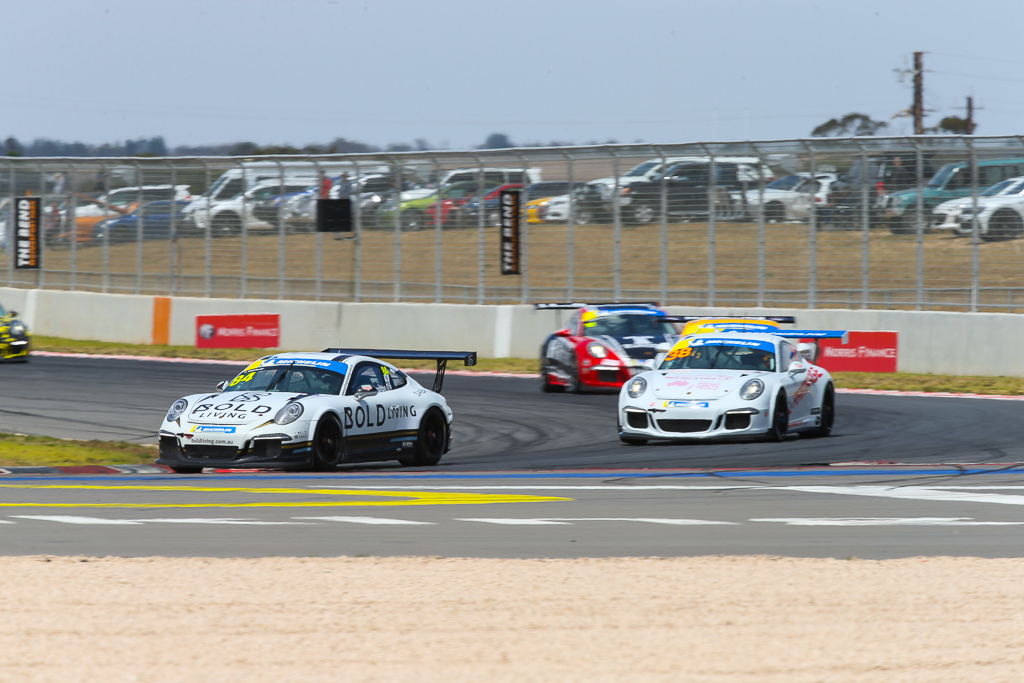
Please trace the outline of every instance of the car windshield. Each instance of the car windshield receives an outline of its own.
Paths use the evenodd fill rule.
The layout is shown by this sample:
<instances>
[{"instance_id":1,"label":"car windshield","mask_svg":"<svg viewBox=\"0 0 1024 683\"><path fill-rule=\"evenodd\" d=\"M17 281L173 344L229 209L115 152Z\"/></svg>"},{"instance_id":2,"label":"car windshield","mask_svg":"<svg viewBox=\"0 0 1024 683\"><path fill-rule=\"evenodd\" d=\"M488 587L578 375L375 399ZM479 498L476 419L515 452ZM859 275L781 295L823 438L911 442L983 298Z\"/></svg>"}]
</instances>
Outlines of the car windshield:
<instances>
[{"instance_id":1,"label":"car windshield","mask_svg":"<svg viewBox=\"0 0 1024 683\"><path fill-rule=\"evenodd\" d=\"M676 332L672 324L663 320L662 316L639 313L616 314L604 315L584 322L584 335L589 336L597 336L606 335L615 337L676 335Z\"/></svg>"},{"instance_id":2,"label":"car windshield","mask_svg":"<svg viewBox=\"0 0 1024 683\"><path fill-rule=\"evenodd\" d=\"M626 172L625 176L629 177L646 175L650 171L660 166L660 162L654 161L650 161L638 165Z\"/></svg>"},{"instance_id":3,"label":"car windshield","mask_svg":"<svg viewBox=\"0 0 1024 683\"><path fill-rule=\"evenodd\" d=\"M957 163L952 163L944 166L927 182L927 187L936 188L940 188L944 187L950 177L961 164Z\"/></svg>"},{"instance_id":4,"label":"car windshield","mask_svg":"<svg viewBox=\"0 0 1024 683\"><path fill-rule=\"evenodd\" d=\"M277 366L244 371L229 382L223 392L246 391L284 392L314 394L339 394L345 376L329 370L318 368L290 366Z\"/></svg>"},{"instance_id":5,"label":"car windshield","mask_svg":"<svg viewBox=\"0 0 1024 683\"><path fill-rule=\"evenodd\" d=\"M1015 180L1004 180L990 186L981 192L978 196L996 196L1004 193L1010 186L1015 184Z\"/></svg>"},{"instance_id":6,"label":"car windshield","mask_svg":"<svg viewBox=\"0 0 1024 683\"><path fill-rule=\"evenodd\" d=\"M801 176L795 175L789 175L770 182L764 187L768 188L782 190L793 190L798 184L804 180Z\"/></svg>"},{"instance_id":7,"label":"car windshield","mask_svg":"<svg viewBox=\"0 0 1024 683\"><path fill-rule=\"evenodd\" d=\"M686 348L678 355L669 354L670 359L662 362L660 370L699 369L721 369L775 371L775 353L764 349L736 345L717 344L715 345L691 346Z\"/></svg>"}]
</instances>

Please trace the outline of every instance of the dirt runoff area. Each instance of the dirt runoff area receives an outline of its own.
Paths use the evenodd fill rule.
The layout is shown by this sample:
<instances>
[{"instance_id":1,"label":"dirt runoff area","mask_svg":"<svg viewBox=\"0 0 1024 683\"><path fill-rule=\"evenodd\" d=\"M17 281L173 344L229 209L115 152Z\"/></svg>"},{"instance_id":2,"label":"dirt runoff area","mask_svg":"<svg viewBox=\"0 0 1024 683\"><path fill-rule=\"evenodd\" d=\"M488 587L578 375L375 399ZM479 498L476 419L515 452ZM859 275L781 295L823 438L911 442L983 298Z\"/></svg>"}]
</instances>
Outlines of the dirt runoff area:
<instances>
[{"instance_id":1,"label":"dirt runoff area","mask_svg":"<svg viewBox=\"0 0 1024 683\"><path fill-rule=\"evenodd\" d=\"M541 681L1018 681L1024 679L1024 561L1013 559L921 558L881 561L755 557L648 559L514 560L422 558L221 559L0 557L0 680L5 681Z\"/></svg>"}]
</instances>

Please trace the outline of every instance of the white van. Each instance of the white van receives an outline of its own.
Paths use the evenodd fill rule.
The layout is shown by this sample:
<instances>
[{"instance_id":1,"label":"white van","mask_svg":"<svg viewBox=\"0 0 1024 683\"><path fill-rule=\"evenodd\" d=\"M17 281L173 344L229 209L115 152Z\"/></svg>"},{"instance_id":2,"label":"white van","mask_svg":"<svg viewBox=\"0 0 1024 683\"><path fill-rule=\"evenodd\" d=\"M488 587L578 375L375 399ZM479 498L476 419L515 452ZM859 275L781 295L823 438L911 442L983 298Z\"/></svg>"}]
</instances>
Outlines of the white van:
<instances>
[{"instance_id":1,"label":"white van","mask_svg":"<svg viewBox=\"0 0 1024 683\"><path fill-rule=\"evenodd\" d=\"M451 170L444 173L439 182L439 187L453 183L465 181L478 182L482 175L485 186L494 186L512 183L520 183L525 185L541 181L541 169L517 167L519 168L463 168Z\"/></svg>"}]
</instances>

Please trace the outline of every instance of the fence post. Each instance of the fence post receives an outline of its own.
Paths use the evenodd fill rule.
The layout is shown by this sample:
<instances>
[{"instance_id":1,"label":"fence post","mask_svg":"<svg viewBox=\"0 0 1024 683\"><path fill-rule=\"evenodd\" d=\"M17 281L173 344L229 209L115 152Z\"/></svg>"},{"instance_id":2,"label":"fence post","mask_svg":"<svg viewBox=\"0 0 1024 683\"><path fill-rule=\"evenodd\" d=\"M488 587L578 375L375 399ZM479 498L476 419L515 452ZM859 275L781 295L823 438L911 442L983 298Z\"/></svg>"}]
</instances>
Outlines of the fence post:
<instances>
[{"instance_id":1,"label":"fence post","mask_svg":"<svg viewBox=\"0 0 1024 683\"><path fill-rule=\"evenodd\" d=\"M567 227L566 240L567 238L566 251L567 261L566 265L567 277L566 300L571 302L574 297L575 257L575 193L574 189L575 181L575 171L574 160L570 154L563 152L563 156L566 160L567 167L568 187L567 195L569 199L568 206Z\"/></svg>"},{"instance_id":2,"label":"fence post","mask_svg":"<svg viewBox=\"0 0 1024 683\"><path fill-rule=\"evenodd\" d=\"M860 204L861 212L861 244L862 248L861 271L861 309L868 308L870 284L870 234L871 208L869 204L869 188L867 182L860 182L861 200ZM864 179L868 181L869 175L868 158L865 148L858 142L857 144L861 152L861 172Z\"/></svg>"},{"instance_id":3,"label":"fence post","mask_svg":"<svg viewBox=\"0 0 1024 683\"><path fill-rule=\"evenodd\" d=\"M669 246L668 239L668 198L667 185L664 174L667 169L667 159L663 150L657 144L654 149L660 160L662 178L661 183L659 202L659 212L660 216L659 227L660 244L659 255L659 300L662 305L667 305L668 291L668 250Z\"/></svg>"},{"instance_id":4,"label":"fence post","mask_svg":"<svg viewBox=\"0 0 1024 683\"><path fill-rule=\"evenodd\" d=\"M708 233L708 268L706 306L714 306L716 298L716 230L717 226L715 197L717 192L717 168L714 154L706 145L701 145L709 158L708 169L709 182L707 191L708 213L708 221L707 225Z\"/></svg>"},{"instance_id":5,"label":"fence post","mask_svg":"<svg viewBox=\"0 0 1024 683\"><path fill-rule=\"evenodd\" d=\"M281 198L285 195L285 183L284 168L280 159L273 159L274 163L277 165L279 176L279 191L276 215L277 219L278 243L278 300L284 299L285 289L286 263L286 241L283 221L282 204Z\"/></svg>"},{"instance_id":6,"label":"fence post","mask_svg":"<svg viewBox=\"0 0 1024 683\"><path fill-rule=\"evenodd\" d=\"M619 301L621 297L621 242L622 218L619 157L611 150L613 166L613 190L611 199L613 208L613 301Z\"/></svg>"},{"instance_id":7,"label":"fence post","mask_svg":"<svg viewBox=\"0 0 1024 683\"><path fill-rule=\"evenodd\" d=\"M972 215L971 248L970 312L978 311L979 297L980 263L980 238L977 205L977 188L980 182L980 176L978 167L976 150L970 138L963 139L968 147L969 162L971 167L971 181L972 185L971 196L973 210Z\"/></svg>"},{"instance_id":8,"label":"fence post","mask_svg":"<svg viewBox=\"0 0 1024 683\"><path fill-rule=\"evenodd\" d=\"M312 214L315 246L314 269L314 300L319 301L323 296L324 244L324 234L317 229L318 212L319 208L317 202L320 197L321 186L320 181L321 166L319 160L313 159L315 175L318 180L315 192ZM359 271L360 237L357 231L354 247L354 272L353 277L355 281L354 288L355 300L359 302Z\"/></svg>"},{"instance_id":9,"label":"fence post","mask_svg":"<svg viewBox=\"0 0 1024 683\"><path fill-rule=\"evenodd\" d=\"M810 202L808 245L809 253L809 275L807 297L807 308L815 308L817 301L817 228L815 198L817 194L817 163L814 148L808 146L810 165L810 183L811 193L809 198Z\"/></svg>"},{"instance_id":10,"label":"fence post","mask_svg":"<svg viewBox=\"0 0 1024 683\"><path fill-rule=\"evenodd\" d=\"M919 229L916 234L915 255L915 285L916 295L915 310L922 310L925 295L924 290L924 241L923 230ZM916 139L911 139L911 143L915 150L916 167L915 172L915 183L918 188L924 187L922 174L924 166L924 157ZM923 193L918 189L916 201L917 213L923 214Z\"/></svg>"},{"instance_id":11,"label":"fence post","mask_svg":"<svg viewBox=\"0 0 1024 683\"><path fill-rule=\"evenodd\" d=\"M204 272L203 276L204 282L204 293L207 298L212 297L212 226L207 218L204 238ZM207 209L207 217L209 216L209 203L212 198L210 194L210 169L208 164L205 159L199 159L203 167L205 184L204 189L204 196L206 200ZM193 219L193 226L197 228L194 209L192 213Z\"/></svg>"},{"instance_id":12,"label":"fence post","mask_svg":"<svg viewBox=\"0 0 1024 683\"><path fill-rule=\"evenodd\" d=\"M177 212L177 168L173 162L167 162L170 170L171 197L169 207L169 235L170 257L169 261L170 273L170 293L173 297L178 292L179 247L176 216Z\"/></svg>"}]
</instances>

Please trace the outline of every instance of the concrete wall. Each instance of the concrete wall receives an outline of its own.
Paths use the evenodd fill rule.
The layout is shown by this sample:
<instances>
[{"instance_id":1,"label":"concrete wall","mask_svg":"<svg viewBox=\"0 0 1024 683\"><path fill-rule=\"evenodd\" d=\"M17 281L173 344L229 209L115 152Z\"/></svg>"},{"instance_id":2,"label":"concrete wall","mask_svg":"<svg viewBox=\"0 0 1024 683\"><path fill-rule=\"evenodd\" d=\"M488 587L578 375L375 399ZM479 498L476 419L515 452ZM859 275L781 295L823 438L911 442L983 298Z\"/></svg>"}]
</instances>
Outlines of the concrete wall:
<instances>
[{"instance_id":1,"label":"concrete wall","mask_svg":"<svg viewBox=\"0 0 1024 683\"><path fill-rule=\"evenodd\" d=\"M170 344L189 345L194 342L194 318L196 314L253 313L280 313L282 322L281 349L319 349L332 346L475 350L483 357L537 357L541 343L550 332L567 324L570 311L536 311L524 305L488 306L447 304L357 303L190 298L180 297L171 300L168 324ZM861 330L890 330L899 332L899 370L907 372L1024 376L1024 358L1014 352L1024 335L1024 316L1011 314L902 311L670 307L669 312L682 315L774 314L796 316L798 327ZM151 344L158 322L154 317L154 297L146 296L0 288L0 300L6 308L17 310L35 333L62 337Z\"/></svg>"}]
</instances>

